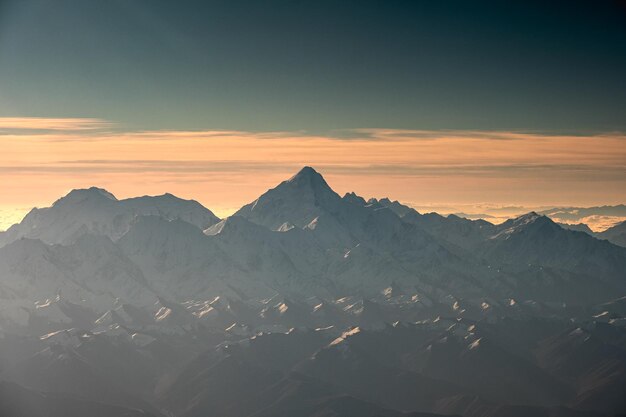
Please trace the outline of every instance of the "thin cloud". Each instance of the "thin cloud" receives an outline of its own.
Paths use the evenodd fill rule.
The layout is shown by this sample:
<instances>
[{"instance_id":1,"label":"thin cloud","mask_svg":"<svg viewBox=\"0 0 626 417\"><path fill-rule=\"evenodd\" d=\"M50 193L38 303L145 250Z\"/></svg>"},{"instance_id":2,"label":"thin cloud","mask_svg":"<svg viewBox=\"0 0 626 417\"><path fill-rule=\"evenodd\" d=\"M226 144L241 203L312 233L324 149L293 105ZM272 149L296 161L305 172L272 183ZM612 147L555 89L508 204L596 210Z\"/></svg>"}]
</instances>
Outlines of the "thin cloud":
<instances>
[{"instance_id":1,"label":"thin cloud","mask_svg":"<svg viewBox=\"0 0 626 417\"><path fill-rule=\"evenodd\" d=\"M58 127L46 131L34 129L27 133L0 135L0 181L4 192L0 196L0 205L28 206L49 204L69 189L100 185L122 197L170 192L199 200L215 211L241 206L294 173L304 165L311 165L319 170L339 193L354 191L365 196L386 196L403 201L421 203L475 203L489 201L500 204L538 205L615 203L626 201L626 136L616 133L586 135L561 135L515 132L437 131L379 129L355 129L326 135L301 132L252 132L225 130L190 131L129 131L95 128L108 125L98 120L70 119L75 122L49 122L30 123L34 127ZM26 126L14 121L4 126Z\"/></svg>"},{"instance_id":2,"label":"thin cloud","mask_svg":"<svg viewBox=\"0 0 626 417\"><path fill-rule=\"evenodd\" d=\"M0 130L9 131L13 133L32 133L32 131L62 131L66 132L77 131L86 131L107 128L112 126L112 123L100 119L92 118L54 118L32 117L0 117Z\"/></svg>"}]
</instances>

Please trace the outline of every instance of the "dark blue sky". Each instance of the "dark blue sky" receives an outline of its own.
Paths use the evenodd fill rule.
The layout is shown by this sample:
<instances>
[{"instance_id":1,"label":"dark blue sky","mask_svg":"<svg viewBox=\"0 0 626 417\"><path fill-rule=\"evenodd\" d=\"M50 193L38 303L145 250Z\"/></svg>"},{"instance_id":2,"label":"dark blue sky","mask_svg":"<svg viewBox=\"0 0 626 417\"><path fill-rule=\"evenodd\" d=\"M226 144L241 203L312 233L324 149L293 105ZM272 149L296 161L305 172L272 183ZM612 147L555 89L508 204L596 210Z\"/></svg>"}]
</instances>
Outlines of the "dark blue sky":
<instances>
[{"instance_id":1,"label":"dark blue sky","mask_svg":"<svg viewBox=\"0 0 626 417\"><path fill-rule=\"evenodd\" d=\"M576 132L626 130L626 5L617 1L562 2L504 1L275 1L37 0L0 1L0 116L95 117L118 122L131 128L281 130L327 131L334 129L368 127L426 129L504 129Z\"/></svg>"}]
</instances>

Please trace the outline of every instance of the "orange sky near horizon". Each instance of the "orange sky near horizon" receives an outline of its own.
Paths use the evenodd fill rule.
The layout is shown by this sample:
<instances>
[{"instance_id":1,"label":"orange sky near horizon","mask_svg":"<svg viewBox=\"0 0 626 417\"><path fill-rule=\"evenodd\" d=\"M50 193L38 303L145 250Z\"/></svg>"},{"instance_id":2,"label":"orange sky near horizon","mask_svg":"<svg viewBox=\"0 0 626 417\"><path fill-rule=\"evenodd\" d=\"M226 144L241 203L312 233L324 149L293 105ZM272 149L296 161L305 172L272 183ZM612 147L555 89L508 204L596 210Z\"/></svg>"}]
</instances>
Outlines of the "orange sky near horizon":
<instances>
[{"instance_id":1,"label":"orange sky near horizon","mask_svg":"<svg viewBox=\"0 0 626 417\"><path fill-rule=\"evenodd\" d=\"M583 136L506 132L451 131L416 131L385 129L359 129L315 135L298 132L187 131L126 131L109 122L90 119L0 118L0 187L0 230L21 217L26 209L35 206L47 206L73 188L96 186L106 188L120 198L169 192L184 198L196 199L221 216L228 215L269 188L288 178L306 164L315 167L338 193L354 191L365 197L383 196L418 205L438 204L467 205L482 203L532 206L617 204L626 202L626 134L610 133Z\"/></svg>"}]
</instances>

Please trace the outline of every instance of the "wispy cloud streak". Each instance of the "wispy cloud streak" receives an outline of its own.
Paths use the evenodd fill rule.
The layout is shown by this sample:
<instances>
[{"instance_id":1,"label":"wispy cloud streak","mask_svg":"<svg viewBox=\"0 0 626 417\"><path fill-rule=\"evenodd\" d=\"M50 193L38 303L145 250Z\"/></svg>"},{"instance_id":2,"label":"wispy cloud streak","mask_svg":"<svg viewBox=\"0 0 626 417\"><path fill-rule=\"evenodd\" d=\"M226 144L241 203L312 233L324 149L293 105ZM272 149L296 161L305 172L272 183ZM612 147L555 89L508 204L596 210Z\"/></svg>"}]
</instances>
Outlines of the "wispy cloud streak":
<instances>
[{"instance_id":1,"label":"wispy cloud streak","mask_svg":"<svg viewBox=\"0 0 626 417\"><path fill-rule=\"evenodd\" d=\"M355 191L366 196L388 196L410 202L425 203L470 203L474 202L515 203L528 205L617 203L626 201L626 136L619 133L587 135L564 135L520 132L424 131L384 129L359 129L321 134L302 132L178 131L125 131L99 119L0 119L0 184L4 192L0 194L0 205L45 205L72 188L99 185L109 188L121 197L149 193L158 194L166 191L197 199L217 210L236 207L251 200L304 165L316 166L338 192Z\"/></svg>"},{"instance_id":2,"label":"wispy cloud streak","mask_svg":"<svg viewBox=\"0 0 626 417\"><path fill-rule=\"evenodd\" d=\"M9 130L15 133L32 133L33 130L54 131L85 131L106 128L112 126L112 124L101 119L89 118L53 118L31 117L0 117L0 130Z\"/></svg>"}]
</instances>

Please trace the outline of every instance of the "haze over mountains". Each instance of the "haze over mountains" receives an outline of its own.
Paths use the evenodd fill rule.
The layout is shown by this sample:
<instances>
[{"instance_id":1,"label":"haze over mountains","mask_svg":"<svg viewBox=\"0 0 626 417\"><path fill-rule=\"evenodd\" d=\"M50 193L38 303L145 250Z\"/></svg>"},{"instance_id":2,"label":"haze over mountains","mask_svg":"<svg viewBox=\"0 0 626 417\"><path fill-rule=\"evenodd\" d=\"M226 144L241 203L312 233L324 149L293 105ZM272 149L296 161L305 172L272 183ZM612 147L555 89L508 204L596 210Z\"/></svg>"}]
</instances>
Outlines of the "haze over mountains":
<instances>
[{"instance_id":1,"label":"haze over mountains","mask_svg":"<svg viewBox=\"0 0 626 417\"><path fill-rule=\"evenodd\" d=\"M623 223L599 234L580 226L560 225L540 213L531 212L497 225L481 220L470 220L454 215L424 214L389 198L367 200L353 193L338 196L315 169L307 167L223 220L198 203L168 195L118 200L103 188L74 190L47 208L32 210L22 221L0 234L0 381L0 398L14 398L0 414L33 416L80 415L225 416L403 416L456 415L472 417L533 415L542 416L605 416L626 413L626 232Z\"/></svg>"}]
</instances>

